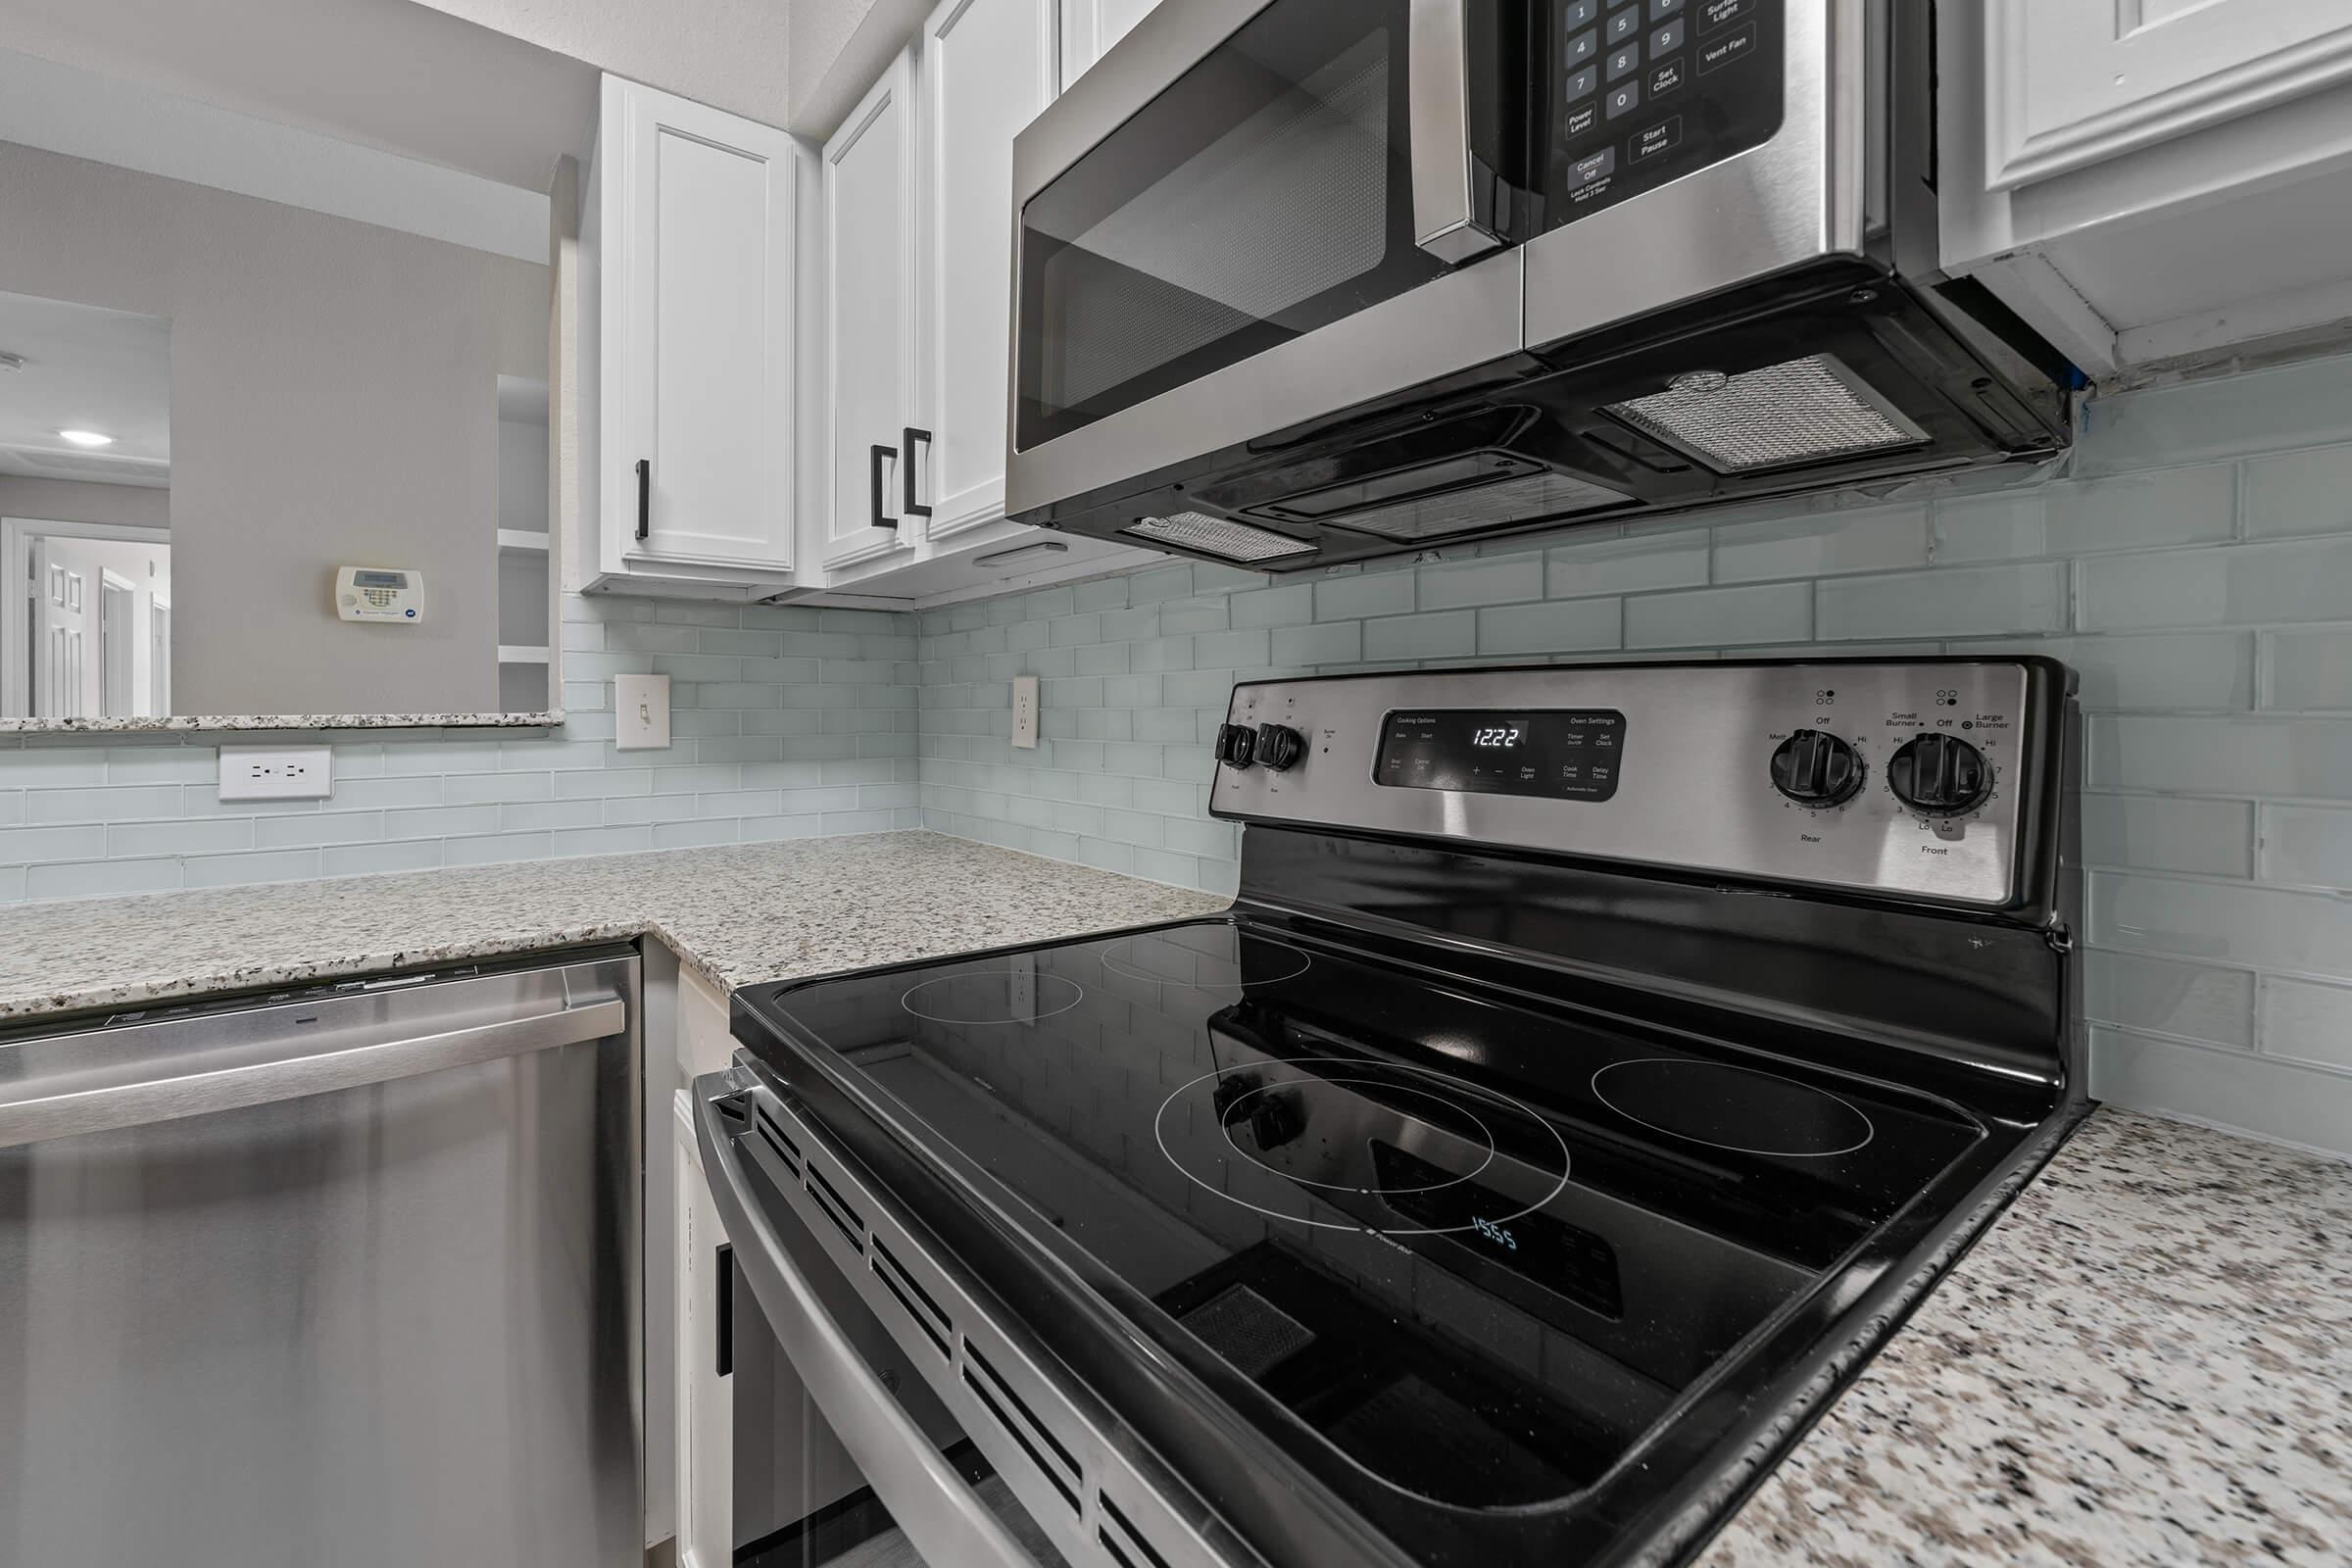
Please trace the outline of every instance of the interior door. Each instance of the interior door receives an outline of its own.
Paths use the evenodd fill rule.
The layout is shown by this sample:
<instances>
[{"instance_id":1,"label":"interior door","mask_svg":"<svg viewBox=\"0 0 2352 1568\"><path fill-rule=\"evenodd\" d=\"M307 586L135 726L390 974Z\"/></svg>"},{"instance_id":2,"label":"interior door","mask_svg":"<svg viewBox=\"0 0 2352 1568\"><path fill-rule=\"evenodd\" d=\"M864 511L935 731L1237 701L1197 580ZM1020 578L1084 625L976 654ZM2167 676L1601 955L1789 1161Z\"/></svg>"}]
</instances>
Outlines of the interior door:
<instances>
[{"instance_id":1,"label":"interior door","mask_svg":"<svg viewBox=\"0 0 2352 1568\"><path fill-rule=\"evenodd\" d=\"M826 380L832 424L822 555L826 567L840 567L912 546L920 521L906 507L906 446L921 444L907 415L912 406L912 313L916 224L915 53L911 48L898 58L823 150L827 318Z\"/></svg>"},{"instance_id":2,"label":"interior door","mask_svg":"<svg viewBox=\"0 0 2352 1568\"><path fill-rule=\"evenodd\" d=\"M933 436L920 490L931 506L926 534L933 541L994 520L1004 515L1012 240L1011 155L1013 137L1054 96L1056 68L1054 0L944 0L925 24L920 72L926 159L923 238L925 376Z\"/></svg>"},{"instance_id":3,"label":"interior door","mask_svg":"<svg viewBox=\"0 0 2352 1568\"><path fill-rule=\"evenodd\" d=\"M35 604L34 648L34 715L42 717L81 717L89 714L85 651L89 626L86 572L52 538L36 538L31 552Z\"/></svg>"},{"instance_id":4,"label":"interior door","mask_svg":"<svg viewBox=\"0 0 2352 1568\"><path fill-rule=\"evenodd\" d=\"M625 555L781 567L792 564L796 190L807 172L808 151L790 135L650 88L608 81L606 114L622 118L622 211L612 228L622 252L615 284L622 290L619 442L603 458L629 523Z\"/></svg>"},{"instance_id":5,"label":"interior door","mask_svg":"<svg viewBox=\"0 0 2352 1568\"><path fill-rule=\"evenodd\" d=\"M135 610L136 593L131 584L109 570L101 575L99 638L101 659L101 714L107 718L134 716L143 711L136 680L138 630Z\"/></svg>"}]
</instances>

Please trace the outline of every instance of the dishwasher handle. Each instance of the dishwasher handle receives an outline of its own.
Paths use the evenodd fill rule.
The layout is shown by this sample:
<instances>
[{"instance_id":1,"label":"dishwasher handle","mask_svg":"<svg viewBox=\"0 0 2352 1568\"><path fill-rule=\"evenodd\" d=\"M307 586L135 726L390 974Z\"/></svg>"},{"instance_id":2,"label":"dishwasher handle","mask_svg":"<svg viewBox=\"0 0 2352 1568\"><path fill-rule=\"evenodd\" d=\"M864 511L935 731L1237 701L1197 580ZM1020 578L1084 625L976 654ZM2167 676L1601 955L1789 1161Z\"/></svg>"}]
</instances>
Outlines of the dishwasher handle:
<instances>
[{"instance_id":1,"label":"dishwasher handle","mask_svg":"<svg viewBox=\"0 0 2352 1568\"><path fill-rule=\"evenodd\" d=\"M738 1270L749 1284L782 1350L872 1490L924 1562L956 1564L956 1568L1039 1568L1035 1561L918 1427L861 1355L791 1255L754 1192L730 1127L726 1074L712 1074L695 1083L696 1137Z\"/></svg>"},{"instance_id":2,"label":"dishwasher handle","mask_svg":"<svg viewBox=\"0 0 2352 1568\"><path fill-rule=\"evenodd\" d=\"M369 1039L338 1046L301 1040L291 1051L261 1059L174 1072L174 1052L165 1045L151 1055L106 1074L104 1083L67 1076L45 1092L36 1078L0 1091L0 1150L69 1136L110 1131L329 1093L612 1036L627 1028L627 1004L615 996L536 1014L393 1039Z\"/></svg>"}]
</instances>

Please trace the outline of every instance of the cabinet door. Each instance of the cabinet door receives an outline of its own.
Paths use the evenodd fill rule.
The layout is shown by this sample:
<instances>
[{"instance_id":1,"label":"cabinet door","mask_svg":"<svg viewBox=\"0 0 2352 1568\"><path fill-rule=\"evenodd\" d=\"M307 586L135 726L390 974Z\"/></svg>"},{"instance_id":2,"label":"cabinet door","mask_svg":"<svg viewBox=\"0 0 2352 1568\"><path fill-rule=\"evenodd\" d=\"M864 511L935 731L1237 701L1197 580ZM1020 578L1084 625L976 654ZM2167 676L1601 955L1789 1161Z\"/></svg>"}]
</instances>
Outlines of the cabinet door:
<instances>
[{"instance_id":1,"label":"cabinet door","mask_svg":"<svg viewBox=\"0 0 2352 1568\"><path fill-rule=\"evenodd\" d=\"M1062 31L1060 83L1064 89L1160 2L1157 0L1059 0Z\"/></svg>"},{"instance_id":2,"label":"cabinet door","mask_svg":"<svg viewBox=\"0 0 2352 1568\"><path fill-rule=\"evenodd\" d=\"M2352 9L2339 0L1991 0L1985 13L1987 73L1986 172L1989 188L2008 189L2065 173L2352 78Z\"/></svg>"},{"instance_id":3,"label":"cabinet door","mask_svg":"<svg viewBox=\"0 0 2352 1568\"><path fill-rule=\"evenodd\" d=\"M733 1399L731 1364L722 1359L727 1298L734 1286L717 1210L698 1159L691 1123L691 1098L682 1091L676 1097L674 1126L676 1270L676 1384L678 1399L676 1456L677 1543L679 1568L725 1568L732 1562Z\"/></svg>"},{"instance_id":4,"label":"cabinet door","mask_svg":"<svg viewBox=\"0 0 2352 1568\"><path fill-rule=\"evenodd\" d=\"M824 148L828 410L832 420L822 561L830 568L911 547L918 530L903 507L906 431L911 423L916 212L915 54L903 53Z\"/></svg>"},{"instance_id":5,"label":"cabinet door","mask_svg":"<svg viewBox=\"0 0 2352 1568\"><path fill-rule=\"evenodd\" d=\"M932 435L921 494L931 507L926 533L934 541L1003 516L1007 435L1008 351L1011 315L1011 152L1014 136L1052 100L1055 84L1055 0L945 0L931 15L924 29L921 79L925 143L923 277L926 285L924 375Z\"/></svg>"},{"instance_id":6,"label":"cabinet door","mask_svg":"<svg viewBox=\"0 0 2352 1568\"><path fill-rule=\"evenodd\" d=\"M617 267L608 260L606 287L619 290L619 342L608 346L604 395L618 400L619 417L603 455L609 517L618 523L627 556L780 567L791 565L796 187L809 172L808 151L790 135L656 90L606 78L607 132L618 118L617 218L609 217L607 245L618 249Z\"/></svg>"}]
</instances>

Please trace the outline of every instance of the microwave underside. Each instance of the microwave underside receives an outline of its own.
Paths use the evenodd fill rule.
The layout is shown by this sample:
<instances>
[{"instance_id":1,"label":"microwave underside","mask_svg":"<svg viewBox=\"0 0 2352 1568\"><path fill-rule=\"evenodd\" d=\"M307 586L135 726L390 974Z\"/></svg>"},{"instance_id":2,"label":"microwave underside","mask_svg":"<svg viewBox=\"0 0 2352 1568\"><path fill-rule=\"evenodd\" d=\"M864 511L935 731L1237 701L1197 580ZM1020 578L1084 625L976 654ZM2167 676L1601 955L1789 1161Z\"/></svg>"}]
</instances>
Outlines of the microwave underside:
<instances>
[{"instance_id":1,"label":"microwave underside","mask_svg":"<svg viewBox=\"0 0 2352 1568\"><path fill-rule=\"evenodd\" d=\"M1881 485L1913 475L2048 459L2068 444L2062 395L2028 396L1961 340L1938 306L1883 274L1838 266L1806 282L1784 277L1746 299L1720 299L1679 320L1651 318L1611 334L1507 357L1462 375L1054 505L1025 520L1278 573L1525 533L1805 492Z\"/></svg>"}]
</instances>

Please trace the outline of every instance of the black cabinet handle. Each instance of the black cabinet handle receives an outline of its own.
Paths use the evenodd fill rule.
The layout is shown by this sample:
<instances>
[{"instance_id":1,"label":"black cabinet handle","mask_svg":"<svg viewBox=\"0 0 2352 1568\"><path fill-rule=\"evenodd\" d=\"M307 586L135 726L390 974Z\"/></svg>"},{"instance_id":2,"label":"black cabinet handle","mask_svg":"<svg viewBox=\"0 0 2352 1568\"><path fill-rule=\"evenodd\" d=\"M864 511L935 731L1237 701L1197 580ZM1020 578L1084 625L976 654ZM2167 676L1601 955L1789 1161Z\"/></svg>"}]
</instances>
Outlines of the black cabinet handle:
<instances>
[{"instance_id":1,"label":"black cabinet handle","mask_svg":"<svg viewBox=\"0 0 2352 1568\"><path fill-rule=\"evenodd\" d=\"M882 472L884 462L898 457L898 450L880 443L869 446L869 470L870 527L896 529L899 519L884 514Z\"/></svg>"},{"instance_id":2,"label":"black cabinet handle","mask_svg":"<svg viewBox=\"0 0 2352 1568\"><path fill-rule=\"evenodd\" d=\"M922 442L927 454L932 440L931 432L911 426L903 427L903 513L906 515L928 518L932 515L932 507L918 504L914 449L916 441Z\"/></svg>"},{"instance_id":3,"label":"black cabinet handle","mask_svg":"<svg viewBox=\"0 0 2352 1568\"><path fill-rule=\"evenodd\" d=\"M640 459L634 464L637 482L637 516L635 536L640 542L650 537L650 460Z\"/></svg>"},{"instance_id":4,"label":"black cabinet handle","mask_svg":"<svg viewBox=\"0 0 2352 1568\"><path fill-rule=\"evenodd\" d=\"M715 1376L722 1377L731 1376L734 1343L734 1269L731 1245L721 1244L716 1249L716 1329Z\"/></svg>"}]
</instances>

